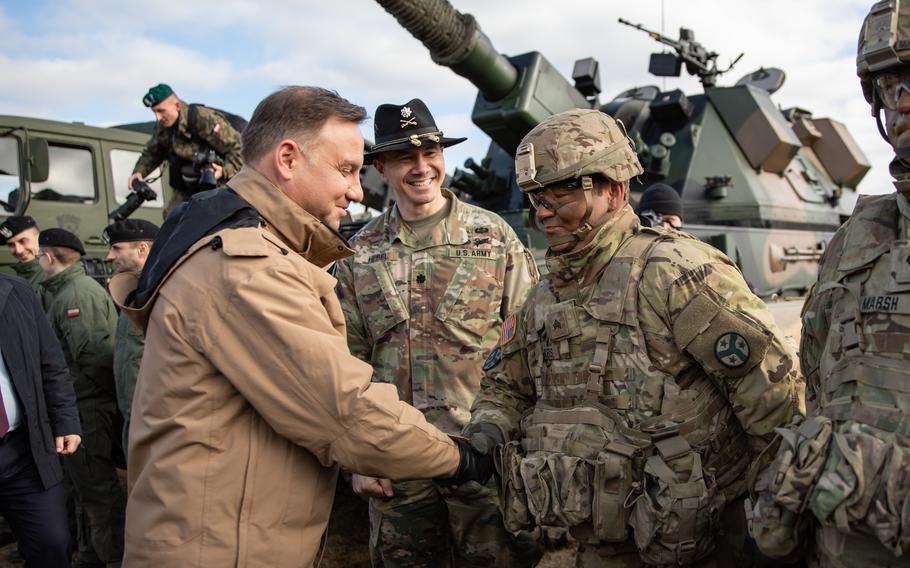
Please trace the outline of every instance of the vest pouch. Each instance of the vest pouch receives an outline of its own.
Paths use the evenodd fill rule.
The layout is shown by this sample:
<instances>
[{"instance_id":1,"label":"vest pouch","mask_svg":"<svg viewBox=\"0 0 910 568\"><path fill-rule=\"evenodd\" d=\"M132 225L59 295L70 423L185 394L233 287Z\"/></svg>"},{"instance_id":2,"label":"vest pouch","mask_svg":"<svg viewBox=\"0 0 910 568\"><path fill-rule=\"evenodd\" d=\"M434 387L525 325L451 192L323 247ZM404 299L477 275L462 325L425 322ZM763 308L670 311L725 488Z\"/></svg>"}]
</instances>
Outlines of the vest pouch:
<instances>
[{"instance_id":1,"label":"vest pouch","mask_svg":"<svg viewBox=\"0 0 910 568\"><path fill-rule=\"evenodd\" d=\"M558 453L548 454L539 453L521 460L520 473L526 489L529 511L538 526L574 527L591 519L593 468L585 459Z\"/></svg>"},{"instance_id":2,"label":"vest pouch","mask_svg":"<svg viewBox=\"0 0 910 568\"><path fill-rule=\"evenodd\" d=\"M631 511L630 496L637 487L633 479L631 458L626 456L604 451L598 457L594 467L594 486L592 510L592 522L595 537L602 541L613 542L625 541L628 537L628 522Z\"/></svg>"},{"instance_id":3,"label":"vest pouch","mask_svg":"<svg viewBox=\"0 0 910 568\"><path fill-rule=\"evenodd\" d=\"M525 487L520 468L523 454L520 441L512 441L501 447L497 471L501 472L501 490L503 522L506 529L513 533L530 528L532 524Z\"/></svg>"},{"instance_id":4,"label":"vest pouch","mask_svg":"<svg viewBox=\"0 0 910 568\"><path fill-rule=\"evenodd\" d=\"M773 461L759 473L754 484L755 500L746 502L746 513L750 534L764 553L774 558L782 558L790 555L809 539L812 514L803 513L825 463L832 432L832 422L829 418L816 416L802 421L796 429L781 428L777 429L779 444Z\"/></svg>"},{"instance_id":5,"label":"vest pouch","mask_svg":"<svg viewBox=\"0 0 910 568\"><path fill-rule=\"evenodd\" d=\"M884 468L879 486L865 521L881 543L898 557L910 550L910 502L907 497L910 492L910 448L904 447L892 442L887 463Z\"/></svg>"},{"instance_id":6,"label":"vest pouch","mask_svg":"<svg viewBox=\"0 0 910 568\"><path fill-rule=\"evenodd\" d=\"M774 501L795 514L803 513L805 507L825 464L828 448L832 435L832 421L826 417L816 416L803 421L797 429L776 429L780 436L780 444L774 460L771 465L771 476L769 480L769 488Z\"/></svg>"},{"instance_id":7,"label":"vest pouch","mask_svg":"<svg viewBox=\"0 0 910 568\"><path fill-rule=\"evenodd\" d=\"M691 472L684 482L660 455L652 455L645 463L642 494L635 502L630 521L641 559L648 564L667 565L687 565L710 554L714 548L714 533L718 515L723 506L723 498L717 495L714 479L702 471L701 456L690 449L686 454L674 456L668 460L673 464L681 460L691 460Z\"/></svg>"},{"instance_id":8,"label":"vest pouch","mask_svg":"<svg viewBox=\"0 0 910 568\"><path fill-rule=\"evenodd\" d=\"M841 424L833 436L825 465L808 504L823 526L834 526L846 533L851 525L861 521L866 515L881 479L881 475L891 446L878 435L863 431L864 427L858 424Z\"/></svg>"}]
</instances>

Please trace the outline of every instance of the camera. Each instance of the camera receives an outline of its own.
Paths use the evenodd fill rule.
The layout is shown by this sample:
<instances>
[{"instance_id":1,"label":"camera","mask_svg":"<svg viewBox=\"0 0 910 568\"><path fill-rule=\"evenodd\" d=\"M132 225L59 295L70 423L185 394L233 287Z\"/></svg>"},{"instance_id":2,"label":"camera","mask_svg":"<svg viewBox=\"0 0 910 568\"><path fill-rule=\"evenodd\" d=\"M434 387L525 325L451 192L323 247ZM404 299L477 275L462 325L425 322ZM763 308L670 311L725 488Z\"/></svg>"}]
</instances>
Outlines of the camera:
<instances>
[{"instance_id":1,"label":"camera","mask_svg":"<svg viewBox=\"0 0 910 568\"><path fill-rule=\"evenodd\" d=\"M197 191L204 191L214 189L217 185L217 181L215 177L214 166L216 164L221 165L221 161L214 150L209 150L205 152L196 152L193 156L193 170L198 173L198 180L196 183Z\"/></svg>"},{"instance_id":2,"label":"camera","mask_svg":"<svg viewBox=\"0 0 910 568\"><path fill-rule=\"evenodd\" d=\"M640 218L642 226L649 227L660 227L663 222L663 215L657 212L649 209L638 213L638 217Z\"/></svg>"},{"instance_id":3,"label":"camera","mask_svg":"<svg viewBox=\"0 0 910 568\"><path fill-rule=\"evenodd\" d=\"M135 179L132 183L132 190L123 204L109 214L109 219L114 222L121 221L127 218L145 202L157 199L157 193L145 182Z\"/></svg>"}]
</instances>

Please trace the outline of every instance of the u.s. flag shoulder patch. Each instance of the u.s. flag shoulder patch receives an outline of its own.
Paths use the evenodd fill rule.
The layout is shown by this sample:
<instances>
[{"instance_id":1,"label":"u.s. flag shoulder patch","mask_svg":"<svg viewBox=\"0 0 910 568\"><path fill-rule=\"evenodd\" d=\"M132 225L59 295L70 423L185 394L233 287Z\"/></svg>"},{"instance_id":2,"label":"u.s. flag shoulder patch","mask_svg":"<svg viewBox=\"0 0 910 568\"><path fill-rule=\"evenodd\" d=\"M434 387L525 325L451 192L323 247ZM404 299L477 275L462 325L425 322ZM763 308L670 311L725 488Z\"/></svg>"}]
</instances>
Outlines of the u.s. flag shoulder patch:
<instances>
[{"instance_id":1,"label":"u.s. flag shoulder patch","mask_svg":"<svg viewBox=\"0 0 910 568\"><path fill-rule=\"evenodd\" d=\"M66 316L70 318L80 316L81 312L80 308L67 308L66 312Z\"/></svg>"},{"instance_id":2,"label":"u.s. flag shoulder patch","mask_svg":"<svg viewBox=\"0 0 910 568\"><path fill-rule=\"evenodd\" d=\"M516 314L513 313L508 316L503 323L499 345L504 346L514 339L517 326L517 321Z\"/></svg>"}]
</instances>

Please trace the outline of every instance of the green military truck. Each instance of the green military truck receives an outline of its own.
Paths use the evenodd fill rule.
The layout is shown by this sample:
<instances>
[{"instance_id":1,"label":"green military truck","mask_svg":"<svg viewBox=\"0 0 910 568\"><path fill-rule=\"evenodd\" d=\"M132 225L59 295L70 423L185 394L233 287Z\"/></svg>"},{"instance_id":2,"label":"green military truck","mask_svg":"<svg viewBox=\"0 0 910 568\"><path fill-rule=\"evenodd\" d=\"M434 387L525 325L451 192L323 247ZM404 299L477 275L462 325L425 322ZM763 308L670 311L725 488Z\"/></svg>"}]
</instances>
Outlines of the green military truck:
<instances>
[{"instance_id":1,"label":"green military truck","mask_svg":"<svg viewBox=\"0 0 910 568\"><path fill-rule=\"evenodd\" d=\"M33 118L0 115L0 224L10 215L31 215L42 229L56 227L67 229L78 235L86 248L85 265L90 274L97 278L107 277L109 269L103 259L108 249L101 237L102 231L110 222L108 215L126 202L129 192L127 181L149 135L151 123L118 128L105 128ZM129 217L146 219L160 225L162 221L162 210L172 191L164 177L149 184L158 197L145 203ZM17 262L5 247L0 247L0 272L12 273L11 265ZM159 176L157 170L149 178Z\"/></svg>"}]
</instances>

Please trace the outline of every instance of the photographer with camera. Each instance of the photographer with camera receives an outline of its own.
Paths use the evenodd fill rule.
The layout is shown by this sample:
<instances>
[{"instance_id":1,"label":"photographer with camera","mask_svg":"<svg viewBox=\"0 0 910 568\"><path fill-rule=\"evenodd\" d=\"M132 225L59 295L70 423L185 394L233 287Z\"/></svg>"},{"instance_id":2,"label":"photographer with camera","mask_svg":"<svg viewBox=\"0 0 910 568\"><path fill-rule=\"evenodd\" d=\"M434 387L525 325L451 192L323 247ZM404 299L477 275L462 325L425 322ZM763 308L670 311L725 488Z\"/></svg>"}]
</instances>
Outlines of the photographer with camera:
<instances>
[{"instance_id":1,"label":"photographer with camera","mask_svg":"<svg viewBox=\"0 0 910 568\"><path fill-rule=\"evenodd\" d=\"M154 112L157 123L153 133L136 164L128 182L131 189L135 190L134 181L144 182L147 175L166 161L169 166L169 182L175 193L165 207L165 216L178 204L184 201L197 192L223 185L242 167L240 133L233 123L242 128L243 119L199 104L185 104L167 84L158 84L150 89L143 98L143 103Z\"/></svg>"},{"instance_id":2,"label":"photographer with camera","mask_svg":"<svg viewBox=\"0 0 910 568\"><path fill-rule=\"evenodd\" d=\"M655 183L644 191L638 205L636 212L643 225L651 227L660 227L668 230L673 229L680 230L683 225L683 204L679 193L672 187L663 183Z\"/></svg>"}]
</instances>

